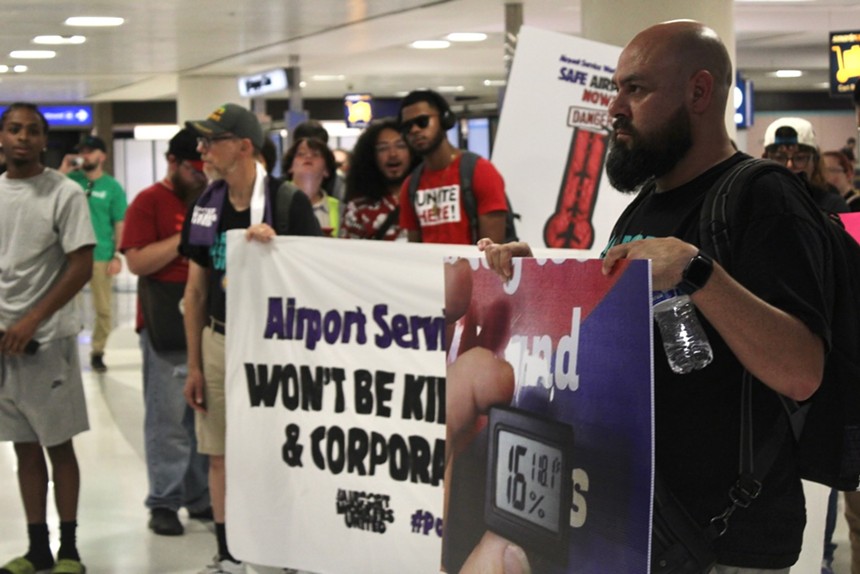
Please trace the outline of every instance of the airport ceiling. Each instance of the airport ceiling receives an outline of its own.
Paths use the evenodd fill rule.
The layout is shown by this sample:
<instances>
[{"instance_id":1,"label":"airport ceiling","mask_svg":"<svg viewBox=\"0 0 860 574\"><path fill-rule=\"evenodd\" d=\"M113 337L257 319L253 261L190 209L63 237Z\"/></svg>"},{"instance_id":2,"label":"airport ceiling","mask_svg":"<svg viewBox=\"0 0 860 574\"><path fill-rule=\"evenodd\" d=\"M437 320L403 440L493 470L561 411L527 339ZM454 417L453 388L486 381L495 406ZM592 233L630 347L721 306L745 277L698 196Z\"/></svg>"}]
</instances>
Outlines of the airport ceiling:
<instances>
[{"instance_id":1,"label":"airport ceiling","mask_svg":"<svg viewBox=\"0 0 860 574\"><path fill-rule=\"evenodd\" d=\"M300 66L304 98L337 98L348 92L364 92L379 96L398 96L415 87L463 87L453 97L479 101L494 100L499 88L484 82L504 80L504 0L157 0L0 0L3 21L0 39L0 66L9 66L11 71L0 75L1 101L76 102L162 100L175 98L179 76L221 76L233 78L288 66L293 59ZM829 56L828 32L860 29L860 2L853 0L782 1L778 2L735 2L737 58L741 72L760 90L827 90ZM571 34L580 34L580 4L578 0L521 0L525 25ZM481 32L489 36L481 43L456 43L446 50L418 50L408 46L415 40L441 39L451 32ZM117 16L125 19L123 26L110 28L75 28L63 25L67 16ZM84 34L87 41L78 45L39 46L32 43L35 35L67 35ZM12 60L10 51L52 48L58 54L51 60ZM781 79L765 75L778 69L803 70L801 78ZM28 65L27 72L11 72L12 65ZM643 11L651 0L642 0Z\"/></svg>"}]
</instances>

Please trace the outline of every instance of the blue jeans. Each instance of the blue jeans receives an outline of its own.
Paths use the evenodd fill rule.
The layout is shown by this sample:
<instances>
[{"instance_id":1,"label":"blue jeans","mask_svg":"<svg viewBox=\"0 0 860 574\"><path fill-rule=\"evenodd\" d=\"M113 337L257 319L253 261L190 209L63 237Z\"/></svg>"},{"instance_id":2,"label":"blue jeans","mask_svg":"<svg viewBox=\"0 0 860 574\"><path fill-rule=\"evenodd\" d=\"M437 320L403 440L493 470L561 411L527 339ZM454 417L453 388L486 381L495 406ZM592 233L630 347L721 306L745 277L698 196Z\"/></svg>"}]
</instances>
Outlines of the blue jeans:
<instances>
[{"instance_id":1,"label":"blue jeans","mask_svg":"<svg viewBox=\"0 0 860 574\"><path fill-rule=\"evenodd\" d=\"M175 511L184 506L191 512L198 512L210 507L208 483L208 457L198 454L195 435L193 410L186 404L183 391L187 370L187 356L185 351L167 352L157 352L152 346L145 329L140 332L140 344L142 355L144 402L145 406L144 433L149 489L145 504L149 508L166 508Z\"/></svg>"},{"instance_id":2,"label":"blue jeans","mask_svg":"<svg viewBox=\"0 0 860 574\"><path fill-rule=\"evenodd\" d=\"M835 530L838 511L838 501L839 491L832 488L828 498L825 526L823 560L827 561L828 564L832 563L837 545L833 542L833 535Z\"/></svg>"}]
</instances>

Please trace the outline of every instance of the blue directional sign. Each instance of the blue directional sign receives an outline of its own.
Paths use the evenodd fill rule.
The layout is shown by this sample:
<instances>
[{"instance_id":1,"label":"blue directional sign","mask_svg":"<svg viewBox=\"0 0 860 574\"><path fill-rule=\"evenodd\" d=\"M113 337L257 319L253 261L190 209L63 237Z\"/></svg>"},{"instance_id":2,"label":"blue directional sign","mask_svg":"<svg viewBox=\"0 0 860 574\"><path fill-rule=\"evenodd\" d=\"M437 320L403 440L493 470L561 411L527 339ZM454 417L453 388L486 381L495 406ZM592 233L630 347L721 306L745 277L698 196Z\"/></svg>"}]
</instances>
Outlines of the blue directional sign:
<instances>
[{"instance_id":1,"label":"blue directional sign","mask_svg":"<svg viewBox=\"0 0 860 574\"><path fill-rule=\"evenodd\" d=\"M753 125L754 112L753 97L753 81L744 79L739 73L736 76L736 85L734 89L735 124L738 129L747 129Z\"/></svg>"},{"instance_id":2,"label":"blue directional sign","mask_svg":"<svg viewBox=\"0 0 860 574\"><path fill-rule=\"evenodd\" d=\"M93 126L93 112L92 105L39 105L39 109L45 117L48 123L51 128L65 127L82 128L88 128ZM7 106L0 106L0 113L4 112Z\"/></svg>"}]
</instances>

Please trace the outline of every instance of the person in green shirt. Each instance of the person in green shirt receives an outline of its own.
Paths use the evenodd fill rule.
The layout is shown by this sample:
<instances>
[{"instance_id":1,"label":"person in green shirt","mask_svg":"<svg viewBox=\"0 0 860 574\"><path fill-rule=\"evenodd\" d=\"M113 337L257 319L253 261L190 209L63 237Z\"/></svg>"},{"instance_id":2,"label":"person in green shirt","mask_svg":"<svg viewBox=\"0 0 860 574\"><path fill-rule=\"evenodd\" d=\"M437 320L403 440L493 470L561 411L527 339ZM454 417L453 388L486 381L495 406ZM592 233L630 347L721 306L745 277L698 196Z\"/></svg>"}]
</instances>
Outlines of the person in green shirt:
<instances>
[{"instance_id":1,"label":"person in green shirt","mask_svg":"<svg viewBox=\"0 0 860 574\"><path fill-rule=\"evenodd\" d=\"M95 313L95 324L92 332L91 355L91 366L94 372L104 373L107 369L103 360L106 342L112 327L111 311L112 305L113 277L121 271L122 263L118 253L118 246L122 237L123 223L127 206L126 194L119 182L103 170L107 156L105 140L94 136L87 136L77 148L77 154L66 154L59 169L80 185L86 192L92 222L97 242L94 252L93 272L90 285Z\"/></svg>"}]
</instances>

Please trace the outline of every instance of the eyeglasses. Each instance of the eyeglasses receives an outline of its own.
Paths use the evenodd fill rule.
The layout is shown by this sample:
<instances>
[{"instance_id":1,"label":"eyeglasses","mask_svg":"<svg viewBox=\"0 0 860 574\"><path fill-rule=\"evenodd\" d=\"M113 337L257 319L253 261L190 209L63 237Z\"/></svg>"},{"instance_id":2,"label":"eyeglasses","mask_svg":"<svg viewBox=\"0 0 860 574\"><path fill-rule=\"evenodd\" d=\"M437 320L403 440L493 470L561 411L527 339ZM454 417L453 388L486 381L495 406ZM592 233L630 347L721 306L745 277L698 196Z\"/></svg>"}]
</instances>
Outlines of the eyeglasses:
<instances>
[{"instance_id":1,"label":"eyeglasses","mask_svg":"<svg viewBox=\"0 0 860 574\"><path fill-rule=\"evenodd\" d=\"M208 137L198 137L197 140L198 147L200 147L204 149L208 149L212 144L219 141L235 139L240 139L234 135L220 135L222 136Z\"/></svg>"},{"instance_id":2,"label":"eyeglasses","mask_svg":"<svg viewBox=\"0 0 860 574\"><path fill-rule=\"evenodd\" d=\"M407 134L411 131L413 126L416 126L420 129L425 129L429 126L431 118L435 115L424 114L405 121L401 122L400 127L401 134Z\"/></svg>"},{"instance_id":3,"label":"eyeglasses","mask_svg":"<svg viewBox=\"0 0 860 574\"><path fill-rule=\"evenodd\" d=\"M379 144L375 146L375 152L378 154L384 154L388 153L392 151L406 151L408 148L407 144L401 140L393 143Z\"/></svg>"},{"instance_id":4,"label":"eyeglasses","mask_svg":"<svg viewBox=\"0 0 860 574\"><path fill-rule=\"evenodd\" d=\"M788 161L791 161L793 166L800 169L804 169L814 155L812 153L804 152L798 152L790 155L779 151L767 152L767 158L777 162L783 165L787 165Z\"/></svg>"}]
</instances>

